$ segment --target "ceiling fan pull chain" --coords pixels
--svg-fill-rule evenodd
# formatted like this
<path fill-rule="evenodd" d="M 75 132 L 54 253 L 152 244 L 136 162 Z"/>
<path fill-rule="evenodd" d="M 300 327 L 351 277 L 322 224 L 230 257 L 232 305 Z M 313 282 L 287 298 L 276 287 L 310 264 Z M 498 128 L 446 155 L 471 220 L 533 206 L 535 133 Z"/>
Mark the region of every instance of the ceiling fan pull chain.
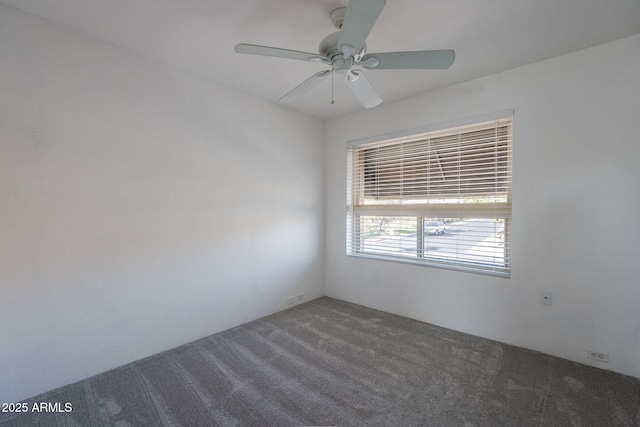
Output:
<path fill-rule="evenodd" d="M 331 76 L 331 105 L 334 105 L 335 101 L 334 100 L 334 69 L 332 69 Z"/>

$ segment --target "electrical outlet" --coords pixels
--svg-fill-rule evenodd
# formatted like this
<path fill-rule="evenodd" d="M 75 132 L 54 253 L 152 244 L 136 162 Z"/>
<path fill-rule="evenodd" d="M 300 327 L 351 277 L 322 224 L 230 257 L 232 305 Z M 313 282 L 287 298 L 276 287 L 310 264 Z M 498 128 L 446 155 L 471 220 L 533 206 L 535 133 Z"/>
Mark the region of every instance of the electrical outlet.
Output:
<path fill-rule="evenodd" d="M 603 362 L 607 362 L 609 361 L 609 357 L 608 353 L 595 352 L 595 351 L 588 350 L 588 358 L 594 360 L 600 361 Z"/>
<path fill-rule="evenodd" d="M 296 296 L 296 301 L 298 302 L 302 302 L 304 299 L 304 295 L 302 294 L 300 294 Z"/>
<path fill-rule="evenodd" d="M 295 300 L 295 297 L 293 296 L 289 296 L 291 297 L 287 297 L 286 301 L 287 305 L 291 305 L 294 304 Z"/>
<path fill-rule="evenodd" d="M 548 291 L 542 291 L 540 294 L 540 303 L 544 305 L 552 305 L 552 293 Z"/>

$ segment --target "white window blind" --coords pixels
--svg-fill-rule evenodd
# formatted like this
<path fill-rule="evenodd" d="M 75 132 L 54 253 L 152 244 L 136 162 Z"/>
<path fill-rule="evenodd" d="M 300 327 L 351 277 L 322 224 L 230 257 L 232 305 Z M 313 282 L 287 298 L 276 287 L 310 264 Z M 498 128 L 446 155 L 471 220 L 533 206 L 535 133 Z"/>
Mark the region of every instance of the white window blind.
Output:
<path fill-rule="evenodd" d="M 347 251 L 349 255 L 381 258 L 504 276 L 510 275 L 510 251 L 512 156 L 512 117 L 504 117 L 473 124 L 351 146 L 347 155 Z"/>

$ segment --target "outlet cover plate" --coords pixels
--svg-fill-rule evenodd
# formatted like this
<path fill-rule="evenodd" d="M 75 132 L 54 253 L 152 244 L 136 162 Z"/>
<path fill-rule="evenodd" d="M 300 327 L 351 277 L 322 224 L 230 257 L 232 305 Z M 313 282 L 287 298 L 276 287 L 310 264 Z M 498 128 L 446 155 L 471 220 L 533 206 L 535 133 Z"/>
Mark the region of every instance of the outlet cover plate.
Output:
<path fill-rule="evenodd" d="M 596 352 L 597 351 L 588 350 L 588 358 L 594 360 L 602 362 L 609 362 L 609 357 L 608 353 Z"/>

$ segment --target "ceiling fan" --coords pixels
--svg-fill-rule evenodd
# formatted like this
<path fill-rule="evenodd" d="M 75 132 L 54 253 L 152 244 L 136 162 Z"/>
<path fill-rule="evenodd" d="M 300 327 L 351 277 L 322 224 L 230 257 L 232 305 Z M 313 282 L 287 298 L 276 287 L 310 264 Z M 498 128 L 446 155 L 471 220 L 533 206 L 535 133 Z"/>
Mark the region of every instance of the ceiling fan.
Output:
<path fill-rule="evenodd" d="M 365 108 L 371 108 L 380 104 L 382 100 L 361 70 L 353 69 L 354 65 L 367 69 L 448 69 L 455 61 L 455 50 L 410 51 L 366 54 L 366 46 L 365 41 L 386 3 L 386 0 L 349 0 L 348 7 L 341 7 L 331 12 L 330 17 L 331 21 L 340 31 L 331 34 L 323 39 L 319 47 L 319 54 L 310 53 L 279 48 L 242 43 L 235 46 L 235 51 L 239 53 L 276 57 L 315 62 L 331 66 L 330 70 L 320 71 L 280 98 L 280 102 L 292 102 L 300 96 L 315 87 L 334 72 L 345 80 L 349 87 Z"/>

